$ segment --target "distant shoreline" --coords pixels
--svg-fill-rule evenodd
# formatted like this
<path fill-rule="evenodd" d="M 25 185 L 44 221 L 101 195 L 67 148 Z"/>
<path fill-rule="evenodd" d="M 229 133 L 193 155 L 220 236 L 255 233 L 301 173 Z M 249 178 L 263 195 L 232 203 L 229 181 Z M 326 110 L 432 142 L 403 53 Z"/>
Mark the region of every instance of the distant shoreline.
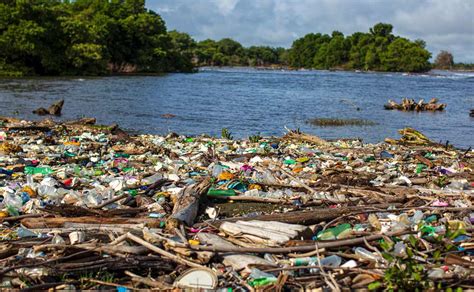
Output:
<path fill-rule="evenodd" d="M 378 71 L 366 70 L 368 71 L 363 70 L 345 69 L 340 68 L 326 69 L 317 69 L 313 68 L 309 69 L 305 68 L 295 68 L 287 66 L 276 66 L 271 65 L 267 66 L 202 66 L 196 67 L 199 71 L 204 68 L 208 68 L 212 69 L 219 68 L 217 69 L 227 68 L 236 69 L 243 68 L 241 69 L 249 68 L 259 70 L 266 70 L 270 71 L 274 70 L 297 71 L 313 71 L 336 72 L 343 72 L 366 73 L 397 73 L 413 75 L 420 75 L 429 73 L 435 70 L 446 72 L 455 72 L 474 73 L 474 69 L 444 69 L 434 68 L 428 71 L 424 72 L 416 72 L 390 71 Z"/>

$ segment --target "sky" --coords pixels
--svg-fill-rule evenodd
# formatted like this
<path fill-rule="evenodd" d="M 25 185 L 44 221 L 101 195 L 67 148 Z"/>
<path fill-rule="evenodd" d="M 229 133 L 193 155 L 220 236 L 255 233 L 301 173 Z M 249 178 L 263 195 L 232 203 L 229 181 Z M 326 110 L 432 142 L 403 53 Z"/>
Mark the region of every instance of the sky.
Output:
<path fill-rule="evenodd" d="M 426 41 L 428 50 L 435 56 L 441 50 L 449 50 L 454 56 L 455 62 L 474 62 L 474 0 L 147 0 L 147 7 L 159 13 L 165 21 L 169 30 L 174 29 L 188 33 L 197 40 L 231 37 L 246 46 L 259 45 L 290 47 L 293 40 L 312 32 L 330 33 L 335 29 L 347 35 L 357 31 L 366 32 L 375 24 L 381 22 L 393 24 L 395 34 L 414 40 L 419 38 Z"/>

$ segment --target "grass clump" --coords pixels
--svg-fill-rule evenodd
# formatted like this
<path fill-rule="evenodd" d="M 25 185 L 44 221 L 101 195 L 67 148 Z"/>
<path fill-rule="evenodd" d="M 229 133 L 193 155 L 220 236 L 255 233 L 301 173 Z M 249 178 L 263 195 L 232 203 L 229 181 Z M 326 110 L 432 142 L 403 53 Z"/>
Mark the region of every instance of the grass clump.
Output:
<path fill-rule="evenodd" d="M 315 118 L 313 119 L 307 120 L 307 123 L 313 125 L 313 126 L 328 127 L 353 126 L 370 126 L 377 125 L 377 123 L 369 120 L 361 119 L 349 119 L 327 118 Z"/>

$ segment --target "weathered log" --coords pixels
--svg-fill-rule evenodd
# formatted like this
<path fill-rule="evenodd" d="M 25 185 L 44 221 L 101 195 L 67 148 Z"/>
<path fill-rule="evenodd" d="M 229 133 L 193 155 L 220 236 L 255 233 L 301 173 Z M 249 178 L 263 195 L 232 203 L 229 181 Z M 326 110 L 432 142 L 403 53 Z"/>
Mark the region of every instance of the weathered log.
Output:
<path fill-rule="evenodd" d="M 167 228 L 173 228 L 181 223 L 185 223 L 189 226 L 193 224 L 198 211 L 200 198 L 206 193 L 211 184 L 210 179 L 206 177 L 206 179 L 196 184 L 186 187 L 181 193 L 174 203 L 174 206 L 172 214 L 168 220 Z"/>
<path fill-rule="evenodd" d="M 21 220 L 21 224 L 27 228 L 35 229 L 36 228 L 48 228 L 63 227 L 65 223 L 73 223 L 96 224 L 140 224 L 142 223 L 150 227 L 157 227 L 160 225 L 160 221 L 156 219 L 150 218 L 125 218 L 121 217 L 111 218 L 99 217 L 88 216 L 84 217 L 68 217 L 46 218 L 28 218 Z"/>
<path fill-rule="evenodd" d="M 286 135 L 282 137 L 282 140 L 295 140 L 317 145 L 326 145 L 327 143 L 328 142 L 321 138 L 316 136 L 303 133 L 301 133 L 293 131 L 289 131 Z"/>
<path fill-rule="evenodd" d="M 42 107 L 35 110 L 32 112 L 38 115 L 51 115 L 60 116 L 61 114 L 62 108 L 64 104 L 64 100 L 59 100 L 51 105 L 48 109 L 42 108 Z"/>
<path fill-rule="evenodd" d="M 223 232 L 235 236 L 239 235 L 241 237 L 253 239 L 259 238 L 264 240 L 257 240 L 261 243 L 266 243 L 264 244 L 275 246 L 283 244 L 295 238 L 305 230 L 308 228 L 305 226 L 288 224 L 277 222 L 249 221 L 248 222 L 242 221 L 238 221 L 235 223 L 229 222 L 225 222 L 219 227 Z"/>
<path fill-rule="evenodd" d="M 278 213 L 263 215 L 252 217 L 237 217 L 225 219 L 213 222 L 212 225 L 219 226 L 224 222 L 248 221 L 252 220 L 265 221 L 275 221 L 292 224 L 310 225 L 320 223 L 320 222 L 332 220 L 343 215 L 356 212 L 363 212 L 367 210 L 367 206 L 358 206 L 354 207 L 349 207 L 333 209 L 318 209 L 307 211 L 299 211 L 283 213 Z M 393 206 L 401 206 L 400 202 L 391 204 L 376 204 L 369 206 L 375 208 L 384 209 Z"/>
<path fill-rule="evenodd" d="M 96 119 L 94 118 L 89 118 L 85 117 L 87 118 L 82 118 L 74 120 L 72 120 L 64 122 L 64 124 L 69 125 L 93 125 L 96 123 Z"/>

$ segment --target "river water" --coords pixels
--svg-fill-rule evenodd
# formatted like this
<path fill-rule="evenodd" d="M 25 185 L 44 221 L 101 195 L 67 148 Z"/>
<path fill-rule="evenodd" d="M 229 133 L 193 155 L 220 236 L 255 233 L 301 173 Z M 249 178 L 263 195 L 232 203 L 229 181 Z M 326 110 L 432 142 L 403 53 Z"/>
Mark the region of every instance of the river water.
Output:
<path fill-rule="evenodd" d="M 296 128 L 326 138 L 359 137 L 368 142 L 378 142 L 387 137 L 398 138 L 397 130 L 406 127 L 412 127 L 421 131 L 434 141 L 448 141 L 456 146 L 466 148 L 474 145 L 474 118 L 469 117 L 469 110 L 474 108 L 474 73 L 459 73 L 436 71 L 421 75 L 412 75 L 393 73 L 363 73 L 349 72 L 260 70 L 244 68 L 204 68 L 194 74 L 170 74 L 162 76 L 123 76 L 92 78 L 46 78 L 0 79 L 0 115 L 31 119 L 40 119 L 30 112 L 41 106 L 46 107 L 55 100 L 65 99 L 62 119 L 70 119 L 84 116 L 97 118 L 99 123 L 108 124 L 116 122 L 124 128 L 144 133 L 164 134 L 170 131 L 190 135 L 206 134 L 219 135 L 222 128 L 227 127 L 235 137 L 245 137 L 252 134 L 271 135 L 282 135 L 286 128 Z M 445 111 L 436 113 L 426 112 L 421 113 L 390 111 L 384 110 L 383 106 L 389 98 L 398 101 L 403 97 L 428 100 L 435 96 L 448 105 Z M 312 118 L 354 118 L 367 119 L 379 124 L 372 126 L 330 127 L 315 127 L 305 122 Z M 165 118 L 162 114 L 174 114 L 174 118 Z"/>

